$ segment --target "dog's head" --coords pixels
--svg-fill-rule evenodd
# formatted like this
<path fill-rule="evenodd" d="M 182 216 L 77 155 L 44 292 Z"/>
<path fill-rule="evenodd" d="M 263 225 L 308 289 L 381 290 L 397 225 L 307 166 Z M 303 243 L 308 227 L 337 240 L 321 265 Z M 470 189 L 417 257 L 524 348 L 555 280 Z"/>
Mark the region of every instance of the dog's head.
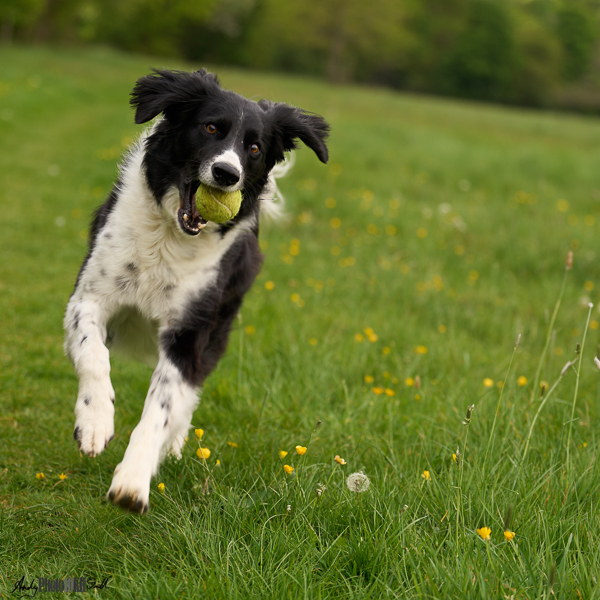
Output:
<path fill-rule="evenodd" d="M 311 148 L 322 162 L 327 163 L 328 151 L 325 142 L 330 128 L 322 117 L 282 103 L 273 103 L 263 100 L 258 103 L 221 88 L 217 77 L 203 69 L 192 73 L 162 70 L 138 80 L 132 92 L 131 103 L 136 108 L 135 123 L 146 123 L 161 113 L 165 116 L 156 126 L 146 142 L 145 166 L 147 179 L 158 204 L 169 190 L 176 186 L 179 193 L 179 207 L 177 221 L 182 231 L 189 235 L 197 235 L 206 223 L 195 207 L 195 194 L 200 183 L 228 192 L 242 191 L 243 199 L 239 215 L 243 217 L 257 210 L 258 197 L 267 180 L 269 172 L 275 164 L 284 160 L 284 153 L 294 148 L 299 140 Z"/>

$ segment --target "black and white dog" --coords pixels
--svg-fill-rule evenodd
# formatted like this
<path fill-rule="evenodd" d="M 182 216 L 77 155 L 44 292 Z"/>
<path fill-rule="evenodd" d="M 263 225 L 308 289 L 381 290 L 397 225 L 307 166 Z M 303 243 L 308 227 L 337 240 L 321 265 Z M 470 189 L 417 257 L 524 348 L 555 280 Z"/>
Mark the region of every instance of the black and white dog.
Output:
<path fill-rule="evenodd" d="M 150 481 L 167 452 L 179 457 L 198 401 L 199 388 L 225 351 L 232 322 L 262 263 L 257 239 L 260 213 L 275 191 L 272 169 L 300 139 L 325 163 L 329 157 L 325 142 L 330 128 L 323 118 L 282 103 L 254 102 L 221 88 L 216 76 L 203 70 L 192 73 L 162 70 L 137 80 L 131 99 L 137 125 L 162 115 L 130 150 L 123 163 L 119 179 L 105 203 L 97 210 L 91 226 L 88 250 L 65 313 L 65 348 L 79 379 L 74 437 L 83 453 L 96 457 L 114 436 L 114 393 L 110 377 L 109 347 L 119 348 L 155 365 L 140 422 L 133 431 L 122 462 L 116 468 L 107 498 L 127 509 L 142 513 L 148 510 Z M 241 191 L 243 199 L 239 214 L 225 224 L 207 222 L 196 208 L 195 195 L 200 183 L 228 192 Z"/>

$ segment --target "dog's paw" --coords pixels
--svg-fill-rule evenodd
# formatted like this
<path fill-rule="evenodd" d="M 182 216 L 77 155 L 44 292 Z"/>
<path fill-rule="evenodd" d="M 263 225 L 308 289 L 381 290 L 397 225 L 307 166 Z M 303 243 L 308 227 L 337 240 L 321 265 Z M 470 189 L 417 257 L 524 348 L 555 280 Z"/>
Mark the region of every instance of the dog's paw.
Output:
<path fill-rule="evenodd" d="M 182 456 L 182 451 L 185 444 L 185 436 L 179 434 L 175 436 L 168 450 L 167 455 L 177 460 L 181 460 Z"/>
<path fill-rule="evenodd" d="M 141 514 L 147 513 L 149 508 L 149 494 L 150 478 L 143 477 L 139 470 L 127 472 L 122 463 L 116 467 L 110 488 L 107 495 L 108 500 L 118 505 L 127 510 Z"/>
<path fill-rule="evenodd" d="M 114 438 L 114 405 L 110 402 L 101 403 L 98 401 L 95 405 L 88 395 L 82 398 L 78 399 L 75 410 L 76 419 L 74 432 L 73 436 L 78 445 L 80 450 L 85 454 L 92 457 L 99 455 L 107 446 L 110 441 Z"/>

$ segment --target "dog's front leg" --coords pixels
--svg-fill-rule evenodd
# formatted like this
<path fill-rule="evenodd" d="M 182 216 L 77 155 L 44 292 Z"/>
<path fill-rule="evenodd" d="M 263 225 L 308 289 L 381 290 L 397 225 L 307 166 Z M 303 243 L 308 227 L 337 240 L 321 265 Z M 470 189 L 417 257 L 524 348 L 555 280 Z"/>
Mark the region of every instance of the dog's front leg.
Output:
<path fill-rule="evenodd" d="M 74 365 L 79 381 L 79 389 L 75 409 L 76 419 L 74 433 L 74 438 L 77 442 L 81 451 L 90 456 L 95 456 L 101 453 L 114 436 L 114 393 L 110 378 L 110 369 L 109 352 L 105 344 L 106 333 L 105 320 L 101 306 L 95 301 L 73 299 L 68 305 L 65 317 L 65 350 Z"/>
<path fill-rule="evenodd" d="M 109 500 L 127 509 L 141 513 L 148 512 L 150 480 L 156 473 L 161 460 L 166 451 L 173 443 L 180 449 L 198 401 L 198 388 L 187 382 L 183 377 L 179 369 L 161 352 L 158 365 L 153 374 L 140 422 L 131 434 L 130 441 L 122 462 L 116 468 L 108 494 Z"/>

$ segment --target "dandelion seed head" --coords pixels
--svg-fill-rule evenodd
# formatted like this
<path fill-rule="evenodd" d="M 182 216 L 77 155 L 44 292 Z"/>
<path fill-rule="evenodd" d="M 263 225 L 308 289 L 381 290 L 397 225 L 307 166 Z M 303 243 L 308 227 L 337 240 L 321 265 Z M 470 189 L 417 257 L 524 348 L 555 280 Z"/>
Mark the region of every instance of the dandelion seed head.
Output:
<path fill-rule="evenodd" d="M 364 492 L 368 490 L 370 486 L 370 481 L 368 477 L 362 472 L 351 473 L 347 478 L 346 483 L 350 491 L 358 494 Z"/>

